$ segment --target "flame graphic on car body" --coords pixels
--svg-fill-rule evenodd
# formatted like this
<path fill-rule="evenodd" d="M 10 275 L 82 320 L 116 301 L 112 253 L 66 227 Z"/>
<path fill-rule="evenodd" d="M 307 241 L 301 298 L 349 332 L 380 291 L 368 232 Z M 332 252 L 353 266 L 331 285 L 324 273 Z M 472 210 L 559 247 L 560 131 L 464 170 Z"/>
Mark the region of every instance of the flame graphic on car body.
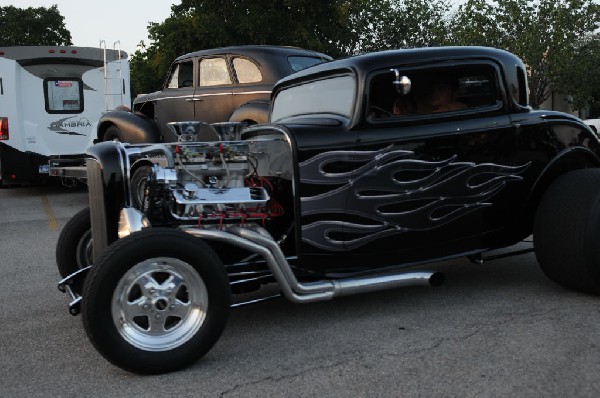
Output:
<path fill-rule="evenodd" d="M 528 168 L 531 162 L 518 166 L 507 166 L 489 163 L 457 162 L 457 155 L 443 161 L 427 161 L 412 159 L 413 151 L 399 150 L 391 146 L 379 151 L 334 151 L 322 153 L 300 164 L 300 181 L 305 184 L 332 185 L 332 190 L 313 196 L 301 197 L 301 214 L 305 216 L 323 214 L 348 214 L 369 223 L 360 223 L 335 220 L 321 220 L 302 226 L 302 238 L 306 243 L 328 250 L 338 251 L 355 249 L 381 238 L 410 231 L 423 231 L 433 229 L 458 219 L 469 213 L 491 205 L 489 199 L 499 193 L 509 182 L 522 180 L 521 174 Z M 340 172 L 327 172 L 327 165 L 340 162 L 357 165 L 348 171 Z M 340 236 L 347 237 L 341 241 Z"/>

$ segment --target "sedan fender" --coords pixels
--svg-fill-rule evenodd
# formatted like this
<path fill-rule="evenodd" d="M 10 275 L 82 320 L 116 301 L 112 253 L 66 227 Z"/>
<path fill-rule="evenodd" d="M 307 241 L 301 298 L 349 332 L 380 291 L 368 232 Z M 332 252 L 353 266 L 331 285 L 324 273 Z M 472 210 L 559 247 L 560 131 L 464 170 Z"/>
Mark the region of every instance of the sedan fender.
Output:
<path fill-rule="evenodd" d="M 131 143 L 148 143 L 159 142 L 161 138 L 155 121 L 140 113 L 133 113 L 125 111 L 110 111 L 103 115 L 99 120 L 97 134 L 97 140 L 102 141 L 105 133 L 112 125 L 118 128 L 123 141 Z"/>
<path fill-rule="evenodd" d="M 269 102 L 265 101 L 252 101 L 241 105 L 233 112 L 229 120 L 231 122 L 251 122 L 260 124 L 261 123 L 266 123 L 268 119 L 269 107 Z"/>

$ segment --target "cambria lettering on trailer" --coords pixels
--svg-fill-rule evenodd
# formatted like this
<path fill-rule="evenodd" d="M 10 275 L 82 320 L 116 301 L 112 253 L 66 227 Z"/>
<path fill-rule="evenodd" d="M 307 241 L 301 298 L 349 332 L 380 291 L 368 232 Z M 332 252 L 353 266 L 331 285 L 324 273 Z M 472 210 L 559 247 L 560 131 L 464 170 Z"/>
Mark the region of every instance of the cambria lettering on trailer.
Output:
<path fill-rule="evenodd" d="M 74 129 L 86 127 L 91 127 L 91 123 L 87 118 L 83 117 L 77 120 L 69 120 L 75 117 L 69 117 L 67 118 L 63 118 L 56 121 L 50 123 L 49 130 L 55 132 L 59 134 L 74 135 L 79 135 L 84 136 L 87 135 L 82 133 L 71 131 L 68 129 Z"/>

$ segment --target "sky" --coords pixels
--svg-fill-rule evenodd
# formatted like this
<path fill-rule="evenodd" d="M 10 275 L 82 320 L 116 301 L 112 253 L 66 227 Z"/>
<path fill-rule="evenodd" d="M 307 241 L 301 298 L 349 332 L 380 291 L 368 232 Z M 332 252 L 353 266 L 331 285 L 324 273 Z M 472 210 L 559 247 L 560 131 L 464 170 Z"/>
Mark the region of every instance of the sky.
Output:
<path fill-rule="evenodd" d="M 141 40 L 148 44 L 147 27 L 149 22 L 162 22 L 169 17 L 172 4 L 179 4 L 181 0 L 102 0 L 98 1 L 72 0 L 0 0 L 0 6 L 14 6 L 20 8 L 57 6 L 60 13 L 64 18 L 65 27 L 70 31 L 73 45 L 85 47 L 98 47 L 101 40 L 105 40 L 108 49 L 115 47 L 115 42 L 120 41 L 120 49 L 132 56 Z"/>

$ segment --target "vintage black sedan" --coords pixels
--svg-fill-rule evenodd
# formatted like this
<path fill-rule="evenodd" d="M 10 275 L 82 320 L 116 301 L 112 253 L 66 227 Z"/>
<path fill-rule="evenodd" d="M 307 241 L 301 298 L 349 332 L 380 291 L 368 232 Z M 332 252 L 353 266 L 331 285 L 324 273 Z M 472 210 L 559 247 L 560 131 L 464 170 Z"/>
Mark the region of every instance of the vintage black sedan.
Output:
<path fill-rule="evenodd" d="M 274 87 L 268 124 L 250 126 L 224 138 L 220 125 L 211 141 L 198 141 L 199 123 L 175 123 L 178 140 L 172 144 L 134 145 L 105 141 L 88 150 L 87 169 L 91 206 L 72 218 L 63 229 L 57 245 L 57 262 L 63 278 L 58 287 L 72 296 L 70 312 L 81 313 L 86 333 L 99 352 L 116 366 L 138 373 L 159 373 L 183 368 L 204 355 L 221 335 L 229 308 L 273 297 L 260 295 L 265 284 L 277 284 L 281 296 L 298 303 L 328 300 L 338 296 L 413 285 L 438 285 L 444 278 L 437 272 L 423 271 L 422 264 L 463 256 L 480 263 L 494 257 L 493 250 L 503 248 L 503 256 L 522 253 L 510 247 L 533 234 L 535 254 L 544 273 L 562 286 L 590 294 L 600 294 L 600 150 L 598 138 L 586 124 L 571 115 L 529 108 L 526 66 L 515 56 L 499 49 L 474 47 L 447 47 L 379 52 L 321 64 L 282 79 Z M 129 177 L 143 166 L 148 177 L 141 200 L 135 202 Z"/>
<path fill-rule="evenodd" d="M 247 45 L 202 50 L 180 56 L 172 63 L 161 90 L 150 94 L 139 95 L 133 102 L 133 113 L 120 111 L 109 112 L 100 119 L 97 132 L 98 140 L 104 141 L 116 139 L 131 143 L 171 141 L 176 139 L 175 133 L 167 127 L 167 122 L 198 120 L 211 123 L 218 122 L 245 122 L 249 124 L 264 123 L 268 119 L 269 100 L 273 85 L 283 77 L 313 65 L 333 59 L 325 54 L 293 47 Z"/>

